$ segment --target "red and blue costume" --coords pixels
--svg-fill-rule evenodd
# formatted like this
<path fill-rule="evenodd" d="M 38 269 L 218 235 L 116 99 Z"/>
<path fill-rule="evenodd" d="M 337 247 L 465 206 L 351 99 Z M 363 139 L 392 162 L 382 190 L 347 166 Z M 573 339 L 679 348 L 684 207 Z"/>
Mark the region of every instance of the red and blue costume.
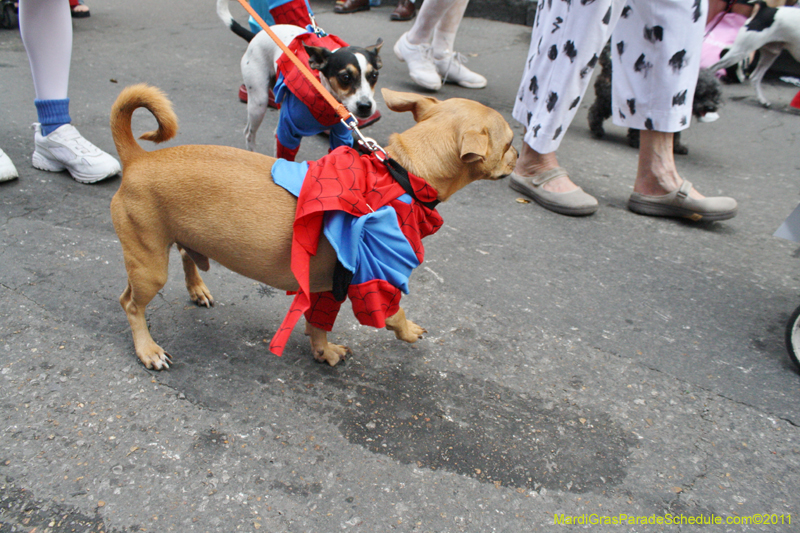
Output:
<path fill-rule="evenodd" d="M 386 319 L 398 312 L 401 292 L 408 292 L 407 281 L 411 272 L 424 258 L 423 238 L 436 232 L 442 226 L 442 219 L 436 210 L 422 204 L 436 201 L 437 192 L 418 176 L 408 175 L 413 197 L 390 175 L 384 163 L 372 155 L 363 155 L 351 148 L 341 147 L 316 162 L 296 163 L 279 160 L 272 167 L 273 180 L 299 198 L 293 230 L 291 269 L 300 287 L 282 324 L 271 341 L 270 350 L 277 355 L 281 354 L 290 335 L 300 316 L 304 315 L 310 324 L 326 331 L 331 330 L 341 304 L 332 292 L 311 293 L 309 285 L 309 258 L 316 254 L 320 237 L 324 234 L 336 251 L 340 263 L 352 276 L 345 295 L 350 298 L 355 316 L 361 324 L 384 328 Z"/>
<path fill-rule="evenodd" d="M 338 114 L 313 86 L 286 54 L 282 54 L 277 62 L 278 79 L 274 88 L 275 102 L 281 105 L 276 135 L 277 139 L 276 157 L 293 161 L 303 138 L 329 131 L 330 149 L 332 150 L 340 146 L 353 146 L 352 132 L 342 123 Z M 335 35 L 320 36 L 312 32 L 297 35 L 287 47 L 308 67 L 309 56 L 303 45 L 322 47 L 332 51 L 349 45 Z M 320 77 L 319 71 L 308 68 L 319 81 Z"/>

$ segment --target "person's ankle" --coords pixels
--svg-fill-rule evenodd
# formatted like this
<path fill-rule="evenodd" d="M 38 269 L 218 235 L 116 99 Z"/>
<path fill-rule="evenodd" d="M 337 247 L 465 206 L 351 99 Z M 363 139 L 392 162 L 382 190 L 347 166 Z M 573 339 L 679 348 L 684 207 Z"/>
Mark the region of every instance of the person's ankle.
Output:
<path fill-rule="evenodd" d="M 514 172 L 521 176 L 532 178 L 559 167 L 557 162 L 549 162 L 538 164 L 530 164 L 522 166 L 517 165 Z M 553 179 L 541 185 L 541 188 L 550 192 L 569 192 L 578 188 L 578 186 L 572 182 L 569 176 L 564 175 Z"/>
<path fill-rule="evenodd" d="M 543 173 L 554 169 L 560 166 L 554 152 L 543 154 L 537 152 L 524 144 L 522 155 L 518 158 L 514 172 L 520 176 L 529 177 L 534 177 Z M 541 188 L 550 192 L 569 192 L 578 188 L 571 180 L 568 176 L 561 176 L 546 182 Z"/>
<path fill-rule="evenodd" d="M 636 193 L 648 196 L 661 196 L 669 194 L 679 189 L 685 180 L 674 172 L 661 175 L 656 175 L 652 174 L 640 177 L 638 175 L 633 188 Z M 701 199 L 705 197 L 696 190 L 693 185 L 689 194 L 692 198 Z"/>

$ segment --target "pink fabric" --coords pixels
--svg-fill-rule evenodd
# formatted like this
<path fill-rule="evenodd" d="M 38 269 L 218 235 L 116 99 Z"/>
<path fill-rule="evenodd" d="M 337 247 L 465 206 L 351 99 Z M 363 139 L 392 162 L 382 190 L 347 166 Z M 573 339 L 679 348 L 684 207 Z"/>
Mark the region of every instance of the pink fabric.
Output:
<path fill-rule="evenodd" d="M 706 31 L 712 27 L 715 29 L 704 38 L 702 47 L 700 67 L 707 68 L 711 66 L 720 59 L 720 53 L 726 48 L 730 48 L 734 41 L 737 35 L 739 30 L 744 24 L 747 19 L 744 15 L 733 13 L 721 13 L 707 25 Z M 724 74 L 724 70 L 720 70 L 716 75 L 721 76 Z M 718 19 L 720 23 L 713 27 Z"/>

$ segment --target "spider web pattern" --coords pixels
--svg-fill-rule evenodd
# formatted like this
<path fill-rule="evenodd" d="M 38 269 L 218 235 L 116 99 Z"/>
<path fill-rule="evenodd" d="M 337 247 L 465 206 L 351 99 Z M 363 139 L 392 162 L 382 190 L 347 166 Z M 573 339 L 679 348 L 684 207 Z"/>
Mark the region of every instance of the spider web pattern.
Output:
<path fill-rule="evenodd" d="M 351 301 L 353 311 L 359 323 L 378 328 L 385 328 L 385 319 L 392 316 L 398 312 L 401 295 L 401 291 L 383 279 L 376 279 L 356 285 L 351 285 L 348 290 L 348 296 Z"/>
<path fill-rule="evenodd" d="M 331 291 L 319 293 L 312 293 L 310 296 L 310 305 L 309 309 L 305 311 L 305 317 L 310 324 L 325 331 L 331 331 L 339 311 L 342 302 L 336 300 Z"/>
<path fill-rule="evenodd" d="M 285 54 L 281 54 L 277 62 L 277 69 L 284 77 L 284 83 L 289 89 L 301 102 L 307 106 L 316 120 L 326 127 L 331 126 L 340 122 L 339 115 Z M 304 65 L 309 66 L 309 56 L 303 45 L 322 47 L 332 51 L 349 45 L 337 36 L 331 35 L 320 37 L 313 33 L 304 33 L 294 38 L 288 47 Z M 320 77 L 319 71 L 309 68 L 313 74 L 319 81 Z"/>
<path fill-rule="evenodd" d="M 276 24 L 289 24 L 299 26 L 304 28 L 312 23 L 311 21 L 306 3 L 306 0 L 292 0 L 282 5 L 274 7 L 269 10 Z"/>
<path fill-rule="evenodd" d="M 409 204 L 397 199 L 406 193 L 386 170 L 386 166 L 373 155 L 363 155 L 348 147 L 340 147 L 316 162 L 311 162 L 300 193 L 293 230 L 291 269 L 300 286 L 287 315 L 272 340 L 270 350 L 277 355 L 281 353 L 294 327 L 302 314 L 313 324 L 333 325 L 338 309 L 327 303 L 330 293 L 311 294 L 309 287 L 309 258 L 316 254 L 325 211 L 343 211 L 355 216 L 361 216 L 389 204 L 395 209 L 400 228 L 421 263 L 424 258 L 424 248 L 420 239 L 439 230 L 443 222 L 437 211 L 427 208 L 416 202 Z M 353 309 L 360 323 L 382 328 L 386 317 L 394 315 L 399 307 L 400 291 L 384 280 L 374 280 L 349 288 L 348 295 L 353 303 Z M 409 179 L 418 199 L 425 201 L 436 200 L 437 192 L 419 177 L 409 174 Z"/>

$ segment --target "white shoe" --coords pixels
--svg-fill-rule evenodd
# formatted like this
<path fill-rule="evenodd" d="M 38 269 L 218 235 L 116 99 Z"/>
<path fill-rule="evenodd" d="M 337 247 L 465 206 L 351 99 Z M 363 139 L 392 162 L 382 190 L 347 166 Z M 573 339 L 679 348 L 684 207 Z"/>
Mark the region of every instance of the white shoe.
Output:
<path fill-rule="evenodd" d="M 18 174 L 17 170 L 8 155 L 4 153 L 2 149 L 0 149 L 0 182 L 8 181 L 17 178 Z"/>
<path fill-rule="evenodd" d="M 413 45 L 408 42 L 406 31 L 395 44 L 393 49 L 395 54 L 400 61 L 408 63 L 409 73 L 411 79 L 419 85 L 429 90 L 436 91 L 440 89 L 442 85 L 442 79 L 437 71 L 431 46 L 427 44 Z"/>
<path fill-rule="evenodd" d="M 438 73 L 445 82 L 455 83 L 465 88 L 478 89 L 485 88 L 488 82 L 485 77 L 472 71 L 465 66 L 467 59 L 463 54 L 447 50 L 443 58 L 439 59 L 435 59 L 435 65 Z"/>
<path fill-rule="evenodd" d="M 32 157 L 33 166 L 41 170 L 58 172 L 66 169 L 77 182 L 84 183 L 93 183 L 115 175 L 121 173 L 121 166 L 117 160 L 82 137 L 76 128 L 70 124 L 63 125 L 45 137 L 41 132 L 41 125 L 37 123 L 34 125 L 35 135 L 35 150 Z"/>

